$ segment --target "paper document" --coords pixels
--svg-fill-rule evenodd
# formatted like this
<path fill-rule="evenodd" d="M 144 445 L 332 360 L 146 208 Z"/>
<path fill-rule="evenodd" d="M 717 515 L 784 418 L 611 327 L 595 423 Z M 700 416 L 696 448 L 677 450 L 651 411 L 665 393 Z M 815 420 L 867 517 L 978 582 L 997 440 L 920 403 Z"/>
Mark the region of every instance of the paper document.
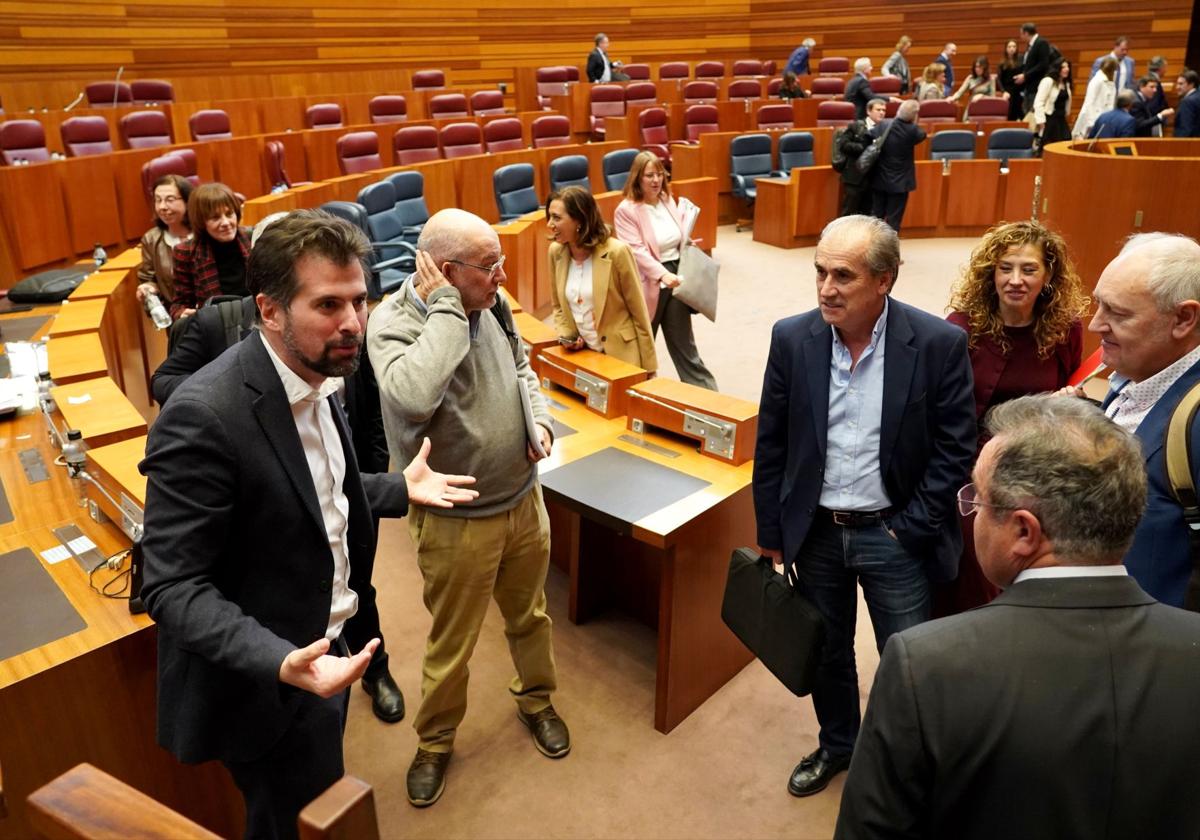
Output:
<path fill-rule="evenodd" d="M 520 395 L 527 432 L 528 439 L 534 450 L 540 457 L 544 458 L 548 455 L 541 443 L 538 431 L 538 425 L 535 421 L 531 399 L 524 380 L 518 379 L 518 390 Z"/>
<path fill-rule="evenodd" d="M 689 199 L 685 197 L 678 199 L 678 204 L 684 241 L 689 240 L 701 209 Z"/>

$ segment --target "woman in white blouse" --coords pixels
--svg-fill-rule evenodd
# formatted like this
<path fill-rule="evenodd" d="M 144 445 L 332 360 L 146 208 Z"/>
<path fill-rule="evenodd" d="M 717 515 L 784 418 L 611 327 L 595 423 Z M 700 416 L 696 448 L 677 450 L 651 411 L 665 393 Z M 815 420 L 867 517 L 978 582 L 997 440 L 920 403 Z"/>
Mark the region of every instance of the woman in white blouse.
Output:
<path fill-rule="evenodd" d="M 624 198 L 615 211 L 614 219 L 617 236 L 631 247 L 641 276 L 641 283 L 655 336 L 661 324 L 669 353 L 680 381 L 717 391 L 715 379 L 698 355 L 691 323 L 692 309 L 673 297 L 673 290 L 680 282 L 678 271 L 681 247 L 684 243 L 681 214 L 669 188 L 665 171 L 659 158 L 651 152 L 643 151 L 634 159 L 624 190 Z"/>
<path fill-rule="evenodd" d="M 649 317 L 632 253 L 627 245 L 611 236 L 592 195 L 583 187 L 571 186 L 552 192 L 546 206 L 547 223 L 553 239 L 548 252 L 552 274 L 551 299 L 556 329 L 560 340 L 568 349 L 579 350 L 586 348 L 605 353 L 653 373 L 658 369 Z"/>
<path fill-rule="evenodd" d="M 1072 138 L 1078 140 L 1086 138 L 1095 122 L 1101 114 L 1114 108 L 1116 89 L 1114 79 L 1118 65 L 1116 59 L 1110 55 L 1104 58 L 1097 73 L 1089 81 L 1083 103 L 1072 131 Z"/>

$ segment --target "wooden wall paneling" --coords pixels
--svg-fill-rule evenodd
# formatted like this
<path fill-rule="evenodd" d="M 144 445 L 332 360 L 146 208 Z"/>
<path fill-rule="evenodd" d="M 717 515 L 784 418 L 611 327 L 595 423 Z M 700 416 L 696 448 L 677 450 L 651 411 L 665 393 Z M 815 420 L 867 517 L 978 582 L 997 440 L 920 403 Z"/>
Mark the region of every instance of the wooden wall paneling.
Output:
<path fill-rule="evenodd" d="M 77 255 L 90 253 L 96 242 L 111 246 L 125 241 L 121 226 L 113 159 L 109 154 L 62 160 L 58 163 L 72 252 Z"/>
<path fill-rule="evenodd" d="M 531 66 L 514 67 L 514 87 L 515 107 L 520 111 L 527 111 L 539 110 L 541 106 L 539 96 L 537 92 L 536 68 Z"/>
<path fill-rule="evenodd" d="M 303 131 L 302 137 L 308 179 L 315 181 L 324 181 L 341 175 L 336 148 L 337 139 L 355 129 L 351 128 L 323 128 Z"/>
<path fill-rule="evenodd" d="M 211 141 L 205 144 L 212 155 L 213 160 L 214 178 L 247 197 L 257 197 L 269 192 L 263 157 L 264 146 L 262 140 L 256 136 L 236 137 L 231 139 Z"/>
<path fill-rule="evenodd" d="M 296 96 L 280 96 L 261 100 L 259 106 L 259 117 L 262 130 L 266 133 L 272 133 L 302 130 L 306 128 L 304 97 Z"/>
<path fill-rule="evenodd" d="M 304 132 L 283 131 L 283 132 L 268 132 L 263 136 L 264 150 L 266 141 L 274 140 L 282 143 L 284 147 L 285 167 L 288 177 L 292 183 L 315 180 L 309 173 L 306 157 Z M 265 161 L 264 162 L 264 178 L 266 178 Z"/>
<path fill-rule="evenodd" d="M 3 221 L 18 270 L 28 270 L 62 261 L 64 254 L 72 253 L 72 245 L 67 223 L 67 215 L 60 183 L 61 161 L 37 163 L 19 167 L 0 166 L 0 195 L 4 196 L 6 210 Z M 15 276 L 9 275 L 9 285 L 16 280 Z"/>
<path fill-rule="evenodd" d="M 519 220 L 531 224 L 534 253 L 533 257 L 535 270 L 532 297 L 533 307 L 522 301 L 522 306 L 536 317 L 543 318 L 549 314 L 551 307 L 550 291 L 552 280 L 548 254 L 550 240 L 547 233 L 544 211 L 540 209 L 521 216 Z"/>
<path fill-rule="evenodd" d="M 794 232 L 798 197 L 798 170 L 794 170 L 789 178 L 764 178 L 756 181 L 757 195 L 754 210 L 754 223 L 752 234 L 754 241 L 783 248 L 790 248 L 795 246 Z"/>
<path fill-rule="evenodd" d="M 797 244 L 813 244 L 828 221 L 837 216 L 840 203 L 840 174 L 827 165 L 793 169 L 793 180 L 796 185 L 795 201 L 796 207 L 794 234 L 801 239 Z"/>
<path fill-rule="evenodd" d="M 917 187 L 910 193 L 902 224 L 902 231 L 909 232 L 924 228 L 937 228 L 941 221 L 944 204 L 943 200 L 944 178 L 942 174 L 942 163 L 938 161 L 917 161 L 916 166 Z"/>
<path fill-rule="evenodd" d="M 740 132 L 752 130 L 756 127 L 750 121 L 746 103 L 739 101 L 719 100 L 716 104 L 718 111 L 718 124 L 721 131 L 729 131 Z"/>
<path fill-rule="evenodd" d="M 950 162 L 944 222 L 946 227 L 979 226 L 989 226 L 996 221 L 995 211 L 1001 176 L 999 160 L 956 160 Z"/>
<path fill-rule="evenodd" d="M 1004 176 L 1005 185 L 1002 209 L 997 220 L 1002 221 L 1010 221 L 1027 220 L 1033 217 L 1032 205 L 1035 192 L 1035 180 L 1041 176 L 1043 162 L 1039 159 L 1010 159 L 1008 163 L 1008 174 Z"/>
<path fill-rule="evenodd" d="M 795 99 L 791 100 L 793 112 L 794 125 L 798 128 L 816 127 L 817 123 L 817 109 L 820 101 L 809 98 L 804 99 Z"/>

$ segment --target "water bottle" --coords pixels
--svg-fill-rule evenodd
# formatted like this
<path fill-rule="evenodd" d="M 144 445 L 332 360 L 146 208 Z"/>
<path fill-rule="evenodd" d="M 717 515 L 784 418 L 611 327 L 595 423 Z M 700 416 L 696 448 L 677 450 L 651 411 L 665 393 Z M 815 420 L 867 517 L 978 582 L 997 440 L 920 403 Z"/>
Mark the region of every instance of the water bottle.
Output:
<path fill-rule="evenodd" d="M 145 310 L 152 320 L 158 330 L 163 330 L 169 328 L 172 322 L 170 317 L 157 294 L 151 292 L 145 295 L 144 304 Z"/>
<path fill-rule="evenodd" d="M 82 438 L 81 430 L 71 429 L 67 431 L 67 439 L 63 447 L 63 458 L 68 470 L 68 475 L 72 485 L 77 505 L 84 508 L 87 504 L 87 499 L 85 489 L 85 481 L 82 476 L 86 468 L 86 445 Z"/>
<path fill-rule="evenodd" d="M 56 408 L 55 402 L 50 392 L 50 390 L 54 385 L 49 373 L 44 371 L 38 374 L 38 403 L 40 410 L 48 414 L 53 412 Z"/>
<path fill-rule="evenodd" d="M 107 261 L 108 257 L 106 252 L 101 243 L 97 242 L 94 247 L 92 257 L 98 270 Z"/>

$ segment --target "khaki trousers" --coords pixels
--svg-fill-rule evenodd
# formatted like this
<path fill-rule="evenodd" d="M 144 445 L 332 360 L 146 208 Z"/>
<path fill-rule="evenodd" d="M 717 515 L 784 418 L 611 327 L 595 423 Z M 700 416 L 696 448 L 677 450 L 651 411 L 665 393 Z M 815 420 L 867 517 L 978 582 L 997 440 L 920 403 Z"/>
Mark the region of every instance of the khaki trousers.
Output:
<path fill-rule="evenodd" d="M 449 517 L 424 508 L 413 508 L 407 520 L 424 581 L 424 602 L 433 619 L 423 662 L 422 700 L 413 724 L 422 750 L 449 752 L 466 710 L 469 663 L 490 601 L 494 597 L 505 622 L 505 632 L 516 673 L 508 688 L 522 711 L 531 715 L 550 705 L 550 694 L 556 687 L 556 672 L 551 643 L 552 622 L 547 614 L 544 587 L 549 558 L 550 533 L 540 485 L 536 483 L 516 507 L 504 513 L 480 518 Z"/>

